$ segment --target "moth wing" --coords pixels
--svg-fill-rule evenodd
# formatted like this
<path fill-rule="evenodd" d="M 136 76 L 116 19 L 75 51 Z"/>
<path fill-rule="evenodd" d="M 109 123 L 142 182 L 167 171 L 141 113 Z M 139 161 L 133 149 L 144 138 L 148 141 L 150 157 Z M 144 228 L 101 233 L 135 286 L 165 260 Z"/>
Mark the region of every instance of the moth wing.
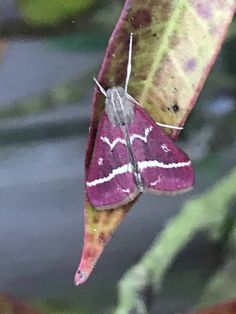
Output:
<path fill-rule="evenodd" d="M 161 129 L 155 122 L 139 105 L 135 105 L 134 110 L 134 118 L 128 129 L 131 135 L 132 149 L 135 159 L 138 163 L 138 167 L 144 184 L 144 189 L 154 192 L 171 193 L 182 192 L 191 188 L 194 183 L 194 171 L 191 162 L 186 154 L 174 144 L 174 143 Z"/>
<path fill-rule="evenodd" d="M 135 198 L 139 193 L 134 179 L 132 167 L 129 160 L 128 151 L 121 127 L 112 125 L 106 113 L 104 113 L 101 118 L 98 128 L 96 138 L 93 154 L 86 177 L 86 192 L 89 200 L 95 209 L 105 209 L 116 208 L 129 202 Z"/>

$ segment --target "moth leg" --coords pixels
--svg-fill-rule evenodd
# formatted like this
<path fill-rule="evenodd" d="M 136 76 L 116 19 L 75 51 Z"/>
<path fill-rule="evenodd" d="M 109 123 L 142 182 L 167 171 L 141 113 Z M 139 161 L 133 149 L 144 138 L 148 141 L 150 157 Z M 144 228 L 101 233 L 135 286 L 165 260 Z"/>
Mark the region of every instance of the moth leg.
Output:
<path fill-rule="evenodd" d="M 106 98 L 107 96 L 106 91 L 105 90 L 97 80 L 94 76 L 93 79 L 101 92 Z"/>
<path fill-rule="evenodd" d="M 156 122 L 157 125 L 163 127 L 175 129 L 180 130 L 184 129 L 182 128 L 184 127 L 179 127 L 166 124 L 161 124 L 163 123 Z"/>

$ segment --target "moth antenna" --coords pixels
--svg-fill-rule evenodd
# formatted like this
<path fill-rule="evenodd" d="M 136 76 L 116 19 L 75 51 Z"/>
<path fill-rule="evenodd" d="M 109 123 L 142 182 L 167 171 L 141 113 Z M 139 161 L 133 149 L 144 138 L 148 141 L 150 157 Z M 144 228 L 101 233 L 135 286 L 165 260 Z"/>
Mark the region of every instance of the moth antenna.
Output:
<path fill-rule="evenodd" d="M 122 100 L 119 93 L 115 87 L 115 90 L 120 103 L 122 111 L 122 114 L 124 114 L 124 107 L 122 101 Z"/>
<path fill-rule="evenodd" d="M 156 122 L 157 125 L 163 127 L 175 129 L 180 130 L 184 129 L 182 128 L 184 127 L 179 127 L 166 124 L 161 124 L 163 123 Z"/>
<path fill-rule="evenodd" d="M 132 65 L 131 67 L 132 51 L 133 37 L 133 33 L 130 34 L 129 51 L 128 57 L 127 70 L 127 74 L 125 84 L 125 93 L 129 92 L 128 91 L 128 86 L 131 73 L 131 71 Z"/>
<path fill-rule="evenodd" d="M 107 96 L 106 91 L 105 90 L 97 80 L 94 76 L 93 79 L 101 92 L 106 98 Z"/>
<path fill-rule="evenodd" d="M 116 88 L 115 88 L 117 95 L 118 98 L 121 106 L 121 109 L 124 121 L 125 121 L 124 111 L 124 107 L 122 101 L 122 100 L 119 93 L 118 92 Z M 126 127 L 126 132 L 128 136 L 128 130 Z M 119 117 L 118 113 L 117 116 Z"/>
<path fill-rule="evenodd" d="M 123 135 L 127 142 L 127 139 L 129 139 L 128 128 L 127 130 L 127 126 L 126 124 L 123 128 L 122 126 L 122 122 L 117 111 L 114 101 L 114 96 L 112 92 L 111 97 L 111 101 L 117 120 L 119 123 L 120 124 Z M 122 111 L 122 114 L 125 122 L 124 113 L 124 108 L 122 102 L 122 100 L 118 92 L 115 87 L 115 89 L 117 94 L 117 96 L 119 99 Z M 128 152 L 129 154 L 129 151 Z"/>

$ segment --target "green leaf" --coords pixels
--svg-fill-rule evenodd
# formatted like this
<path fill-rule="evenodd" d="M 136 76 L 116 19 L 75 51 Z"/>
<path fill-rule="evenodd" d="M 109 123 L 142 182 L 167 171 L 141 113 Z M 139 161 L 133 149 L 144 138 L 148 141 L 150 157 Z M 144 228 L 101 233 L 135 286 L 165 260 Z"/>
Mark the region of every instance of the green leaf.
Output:
<path fill-rule="evenodd" d="M 195 234 L 201 230 L 209 231 L 213 227 L 220 226 L 224 223 L 228 213 L 228 208 L 230 203 L 235 201 L 236 197 L 235 180 L 236 182 L 236 166 L 228 176 L 220 180 L 209 190 L 199 196 L 198 198 L 188 201 L 182 209 L 176 216 L 169 220 L 164 230 L 157 236 L 152 245 L 139 262 L 128 271 L 121 280 L 119 284 L 119 301 L 115 314 L 129 313 L 133 311 L 136 313 L 148 314 L 144 298 L 140 298 L 147 287 L 156 292 L 161 286 L 165 275 L 169 267 L 177 255 L 186 244 L 192 239 Z M 235 278 L 227 273 L 223 269 L 224 278 L 221 278 L 221 287 L 225 288 L 224 284 L 226 277 Z M 140 307 L 143 310 L 139 312 Z"/>
<path fill-rule="evenodd" d="M 46 1 L 36 0 L 30 1 L 32 0 L 18 0 L 20 7 L 27 22 L 38 25 L 50 25 L 61 22 L 69 17 L 75 16 L 76 14 L 81 13 L 85 11 L 91 7 L 97 0 L 72 0 L 68 1 L 62 0 L 52 0 Z"/>

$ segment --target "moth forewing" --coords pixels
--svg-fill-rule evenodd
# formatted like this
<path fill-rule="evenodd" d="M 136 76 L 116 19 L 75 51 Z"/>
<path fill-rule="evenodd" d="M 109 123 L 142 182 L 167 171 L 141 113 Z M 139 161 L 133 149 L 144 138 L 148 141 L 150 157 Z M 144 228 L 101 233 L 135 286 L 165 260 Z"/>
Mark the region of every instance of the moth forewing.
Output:
<path fill-rule="evenodd" d="M 101 118 L 99 124 L 92 158 L 86 182 L 86 189 L 88 197 L 92 205 L 97 209 L 112 209 L 128 203 L 136 198 L 138 194 L 142 191 L 142 186 L 141 177 L 138 171 L 138 167 L 132 151 L 132 144 L 130 141 L 129 127 L 134 118 L 134 104 L 128 99 L 124 89 L 120 86 L 106 90 L 105 111 Z"/>

